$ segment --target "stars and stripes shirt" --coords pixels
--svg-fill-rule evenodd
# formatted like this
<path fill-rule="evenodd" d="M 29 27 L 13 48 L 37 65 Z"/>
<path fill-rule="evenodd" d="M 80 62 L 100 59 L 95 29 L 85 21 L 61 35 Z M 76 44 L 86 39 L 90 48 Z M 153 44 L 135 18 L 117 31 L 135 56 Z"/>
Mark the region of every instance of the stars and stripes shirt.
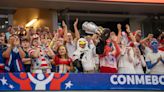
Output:
<path fill-rule="evenodd" d="M 38 57 L 36 58 L 34 58 L 32 57 L 32 69 L 45 69 L 49 68 L 50 69 L 51 68 L 51 64 L 48 56 L 46 53 L 48 52 L 47 48 L 44 48 L 40 47 L 40 53 Z M 29 56 L 31 56 L 31 54 L 35 52 L 37 50 L 33 48 L 31 48 L 28 50 Z"/>

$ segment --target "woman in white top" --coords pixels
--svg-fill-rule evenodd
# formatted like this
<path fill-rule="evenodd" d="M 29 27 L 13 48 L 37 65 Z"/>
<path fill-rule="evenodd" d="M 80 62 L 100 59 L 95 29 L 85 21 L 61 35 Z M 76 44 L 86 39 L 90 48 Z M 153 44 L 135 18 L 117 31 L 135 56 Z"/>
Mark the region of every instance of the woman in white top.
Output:
<path fill-rule="evenodd" d="M 129 47 L 122 45 L 121 48 L 121 54 L 119 58 L 118 69 L 118 73 L 134 74 L 136 73 L 135 69 L 134 68 L 134 52 L 132 48 L 133 47 Z"/>
<path fill-rule="evenodd" d="M 121 53 L 118 59 L 119 63 L 118 64 L 118 73 L 133 74 L 137 73 L 136 72 L 134 66 L 134 52 L 132 47 L 128 46 L 129 41 L 126 33 L 124 32 L 122 32 L 122 36 L 121 43 L 120 48 L 121 46 Z M 126 27 L 126 31 L 130 34 L 130 29 L 128 24 Z"/>
<path fill-rule="evenodd" d="M 134 46 L 133 48 L 134 52 L 134 67 L 137 74 L 144 74 L 143 67 L 147 66 L 146 65 L 143 55 L 141 55 L 141 53 L 138 47 Z"/>

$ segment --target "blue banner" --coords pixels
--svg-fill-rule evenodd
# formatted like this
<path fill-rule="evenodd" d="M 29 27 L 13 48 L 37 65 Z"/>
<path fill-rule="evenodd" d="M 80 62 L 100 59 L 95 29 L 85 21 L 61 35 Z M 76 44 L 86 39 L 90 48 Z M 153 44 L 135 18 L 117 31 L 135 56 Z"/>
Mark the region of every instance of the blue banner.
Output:
<path fill-rule="evenodd" d="M 164 75 L 149 75 L 125 74 L 73 74 L 69 73 L 63 74 L 55 73 L 45 74 L 41 74 L 21 73 L 1 73 L 0 76 L 0 90 L 164 90 Z"/>

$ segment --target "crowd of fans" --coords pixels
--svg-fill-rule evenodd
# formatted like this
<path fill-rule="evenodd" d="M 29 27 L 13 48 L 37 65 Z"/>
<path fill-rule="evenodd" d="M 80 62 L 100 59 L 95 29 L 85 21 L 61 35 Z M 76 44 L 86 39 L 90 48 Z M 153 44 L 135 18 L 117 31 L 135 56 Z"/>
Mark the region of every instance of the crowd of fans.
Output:
<path fill-rule="evenodd" d="M 148 34 L 148 36 L 142 39 L 142 30 L 136 30 L 135 32 L 131 32 L 130 27 L 127 23 L 125 32 L 122 29 L 122 25 L 117 23 L 117 29 L 113 30 L 106 28 L 98 27 L 91 23 L 87 22 L 82 25 L 83 30 L 85 31 L 85 35 L 80 33 L 77 27 L 78 23 L 78 19 L 76 19 L 73 26 L 75 31 L 68 31 L 67 25 L 62 20 L 62 27 L 54 31 L 50 31 L 48 27 L 34 29 L 33 27 L 28 29 L 21 27 L 15 30 L 12 26 L 9 26 L 6 32 L 0 34 L 0 73 L 7 72 L 21 72 L 44 73 L 48 73 L 53 72 L 64 73 L 68 72 L 73 73 L 113 73 L 136 74 L 142 74 L 146 73 L 153 74 L 164 74 L 164 32 L 161 33 L 158 38 L 153 38 L 153 34 Z M 118 30 L 118 34 L 114 33 Z"/>

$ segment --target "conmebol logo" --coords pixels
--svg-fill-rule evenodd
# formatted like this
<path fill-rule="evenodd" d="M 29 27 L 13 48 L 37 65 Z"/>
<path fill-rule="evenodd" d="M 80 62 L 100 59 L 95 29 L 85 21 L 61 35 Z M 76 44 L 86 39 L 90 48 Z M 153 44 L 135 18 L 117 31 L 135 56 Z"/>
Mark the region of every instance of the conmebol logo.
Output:
<path fill-rule="evenodd" d="M 163 75 L 159 76 L 155 75 L 112 75 L 110 78 L 110 82 L 115 85 L 125 85 L 123 84 L 130 85 L 136 85 L 140 84 L 145 85 L 160 85 L 158 84 L 163 85 L 164 85 L 164 76 Z"/>

